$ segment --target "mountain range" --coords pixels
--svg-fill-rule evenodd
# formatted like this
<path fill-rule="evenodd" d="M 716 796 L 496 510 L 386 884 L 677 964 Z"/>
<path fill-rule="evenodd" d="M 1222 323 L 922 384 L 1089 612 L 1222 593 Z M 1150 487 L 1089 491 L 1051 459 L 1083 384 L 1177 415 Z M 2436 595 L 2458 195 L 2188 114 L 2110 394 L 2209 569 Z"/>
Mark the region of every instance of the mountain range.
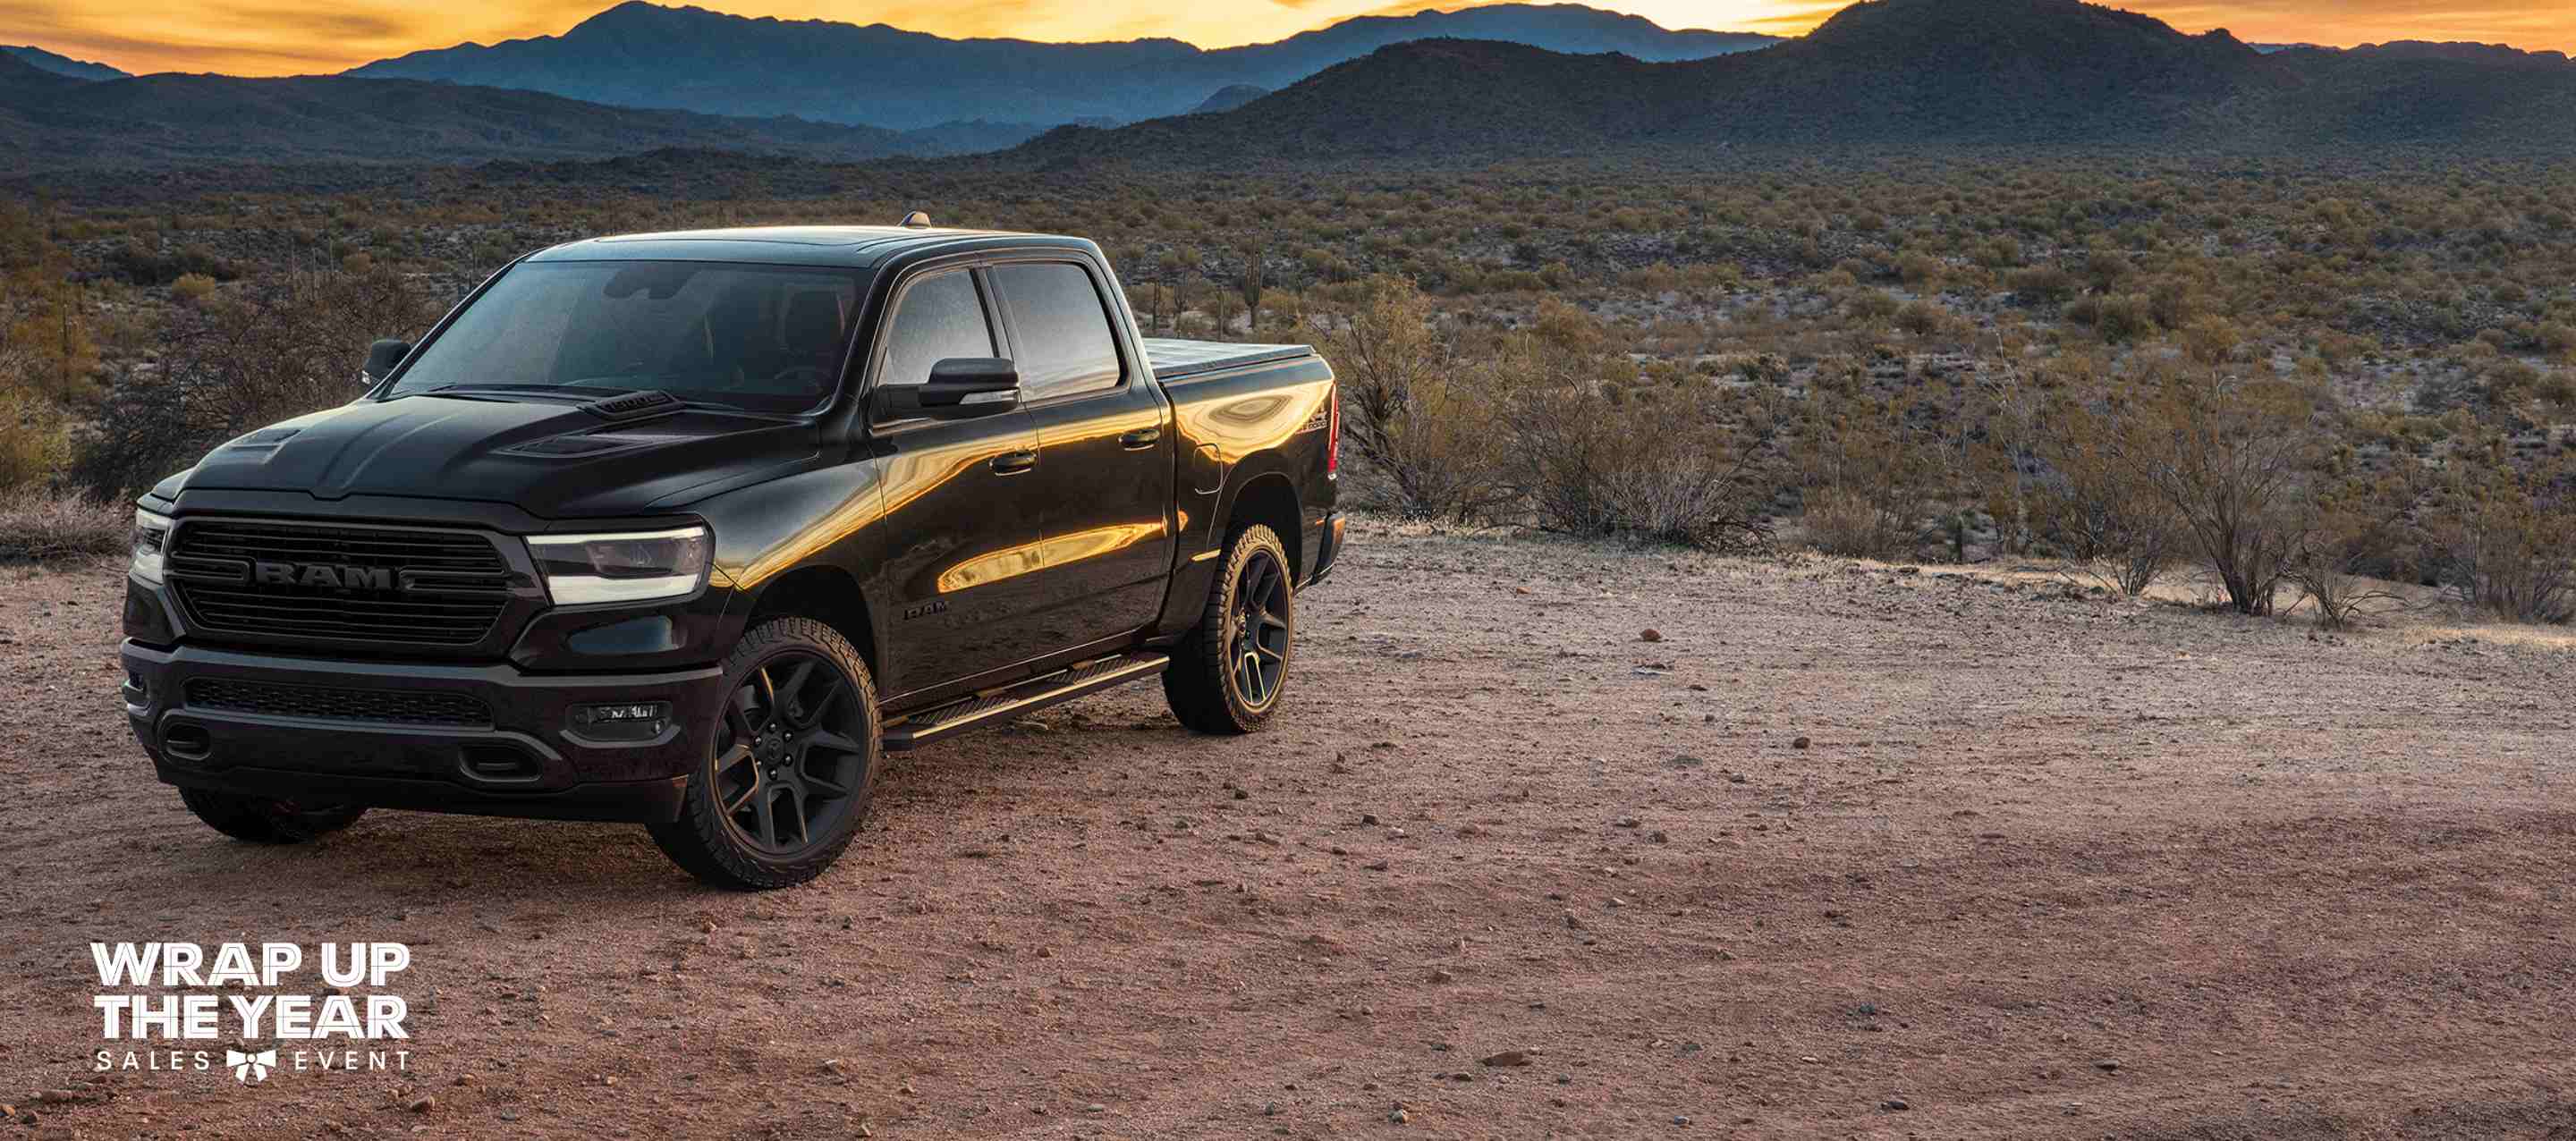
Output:
<path fill-rule="evenodd" d="M 757 117 L 789 115 L 816 120 L 911 129 L 970 119 L 1052 125 L 1086 119 L 1135 120 L 1187 113 L 1221 89 L 1242 84 L 1275 90 L 1393 43 L 1430 38 L 1494 39 L 1579 55 L 1618 51 L 1643 60 L 1687 60 L 1768 46 L 1775 38 L 1749 33 L 1668 30 L 1642 18 L 1570 4 L 1496 4 L 1453 11 L 1353 18 L 1276 42 L 1208 51 L 1173 39 L 1071 44 L 1008 39 L 950 39 L 886 26 L 755 18 L 627 0 L 558 35 L 420 51 L 350 69 L 352 77 L 417 79 L 541 91 L 595 102 Z"/>
<path fill-rule="evenodd" d="M 87 80 L 101 80 L 131 78 L 129 73 L 104 64 L 72 59 L 36 46 L 0 46 L 0 54 L 13 57 L 40 70 L 73 78 Z"/>
<path fill-rule="evenodd" d="M 264 79 L 172 74 L 101 80 L 78 79 L 35 67 L 14 54 L 0 53 L 0 150 L 15 170 L 108 165 L 301 161 L 446 162 L 501 158 L 600 158 L 677 147 L 794 154 L 851 160 L 990 149 L 1026 138 L 1025 129 L 983 134 L 975 123 L 915 133 L 790 119 L 746 119 L 592 104 L 539 93 L 406 81 L 315 77 Z"/>
<path fill-rule="evenodd" d="M 780 99 L 840 90 L 845 114 L 867 101 L 822 79 L 862 43 L 914 44 L 923 58 L 880 60 L 879 88 L 936 70 L 952 104 L 916 97 L 907 131 L 783 115 L 753 117 L 602 103 L 511 87 L 355 74 L 274 79 L 171 75 L 75 79 L 60 56 L 0 50 L 0 149 L 30 168 L 103 165 L 596 158 L 678 147 L 842 161 L 1002 151 L 979 161 L 1050 169 L 1065 165 L 1275 167 L 1324 161 L 1455 163 L 1623 151 L 1684 164 L 1733 150 L 1806 157 L 1849 148 L 2003 154 L 2040 147 L 2373 157 L 2389 147 L 2440 148 L 2477 156 L 2576 157 L 2576 67 L 2563 54 L 2467 44 L 2394 43 L 2355 49 L 2247 46 L 2222 29 L 2190 36 L 2152 18 L 2072 0 L 1863 0 L 1805 36 L 1753 50 L 1660 60 L 1629 52 L 1571 54 L 1499 39 L 1455 36 L 1389 43 L 1299 78 L 1298 68 L 1380 38 L 1472 17 L 1482 31 L 1583 28 L 1647 36 L 1667 56 L 1728 44 L 1577 6 L 1498 5 L 1415 17 L 1357 20 L 1277 44 L 1209 52 L 1168 41 L 1081 45 L 945 40 L 886 28 L 784 23 L 628 2 L 527 50 L 557 51 L 617 32 L 630 84 L 668 75 L 709 76 L 691 99 L 729 88 L 716 67 L 678 63 L 724 34 L 856 36 L 811 48 L 807 62 L 769 61 Z M 1167 116 L 1118 127 L 1115 115 L 1039 133 L 1039 125 L 1149 94 L 1173 106 Z M 1049 94 L 1072 76 L 1092 76 L 1090 94 Z M 994 93 L 1032 92 L 1015 104 Z"/>
<path fill-rule="evenodd" d="M 2009 150 L 2039 146 L 2199 148 L 2250 153 L 2368 153 L 2368 147 L 2433 145 L 2486 154 L 2576 156 L 2576 68 L 2559 55 L 2466 45 L 2395 44 L 2350 51 L 2297 47 L 2265 54 L 2219 30 L 2188 36 L 2153 18 L 2071 0 L 1864 0 L 1841 11 L 1807 36 L 1763 50 L 1696 61 L 1656 63 L 1613 55 L 1571 57 L 1510 44 L 1441 39 L 1391 46 L 1236 109 L 1102 130 L 1063 128 L 1036 139 L 1011 157 L 1045 163 L 1252 164 L 1273 160 L 1510 158 L 1627 149 L 1679 159 L 1731 147 Z"/>

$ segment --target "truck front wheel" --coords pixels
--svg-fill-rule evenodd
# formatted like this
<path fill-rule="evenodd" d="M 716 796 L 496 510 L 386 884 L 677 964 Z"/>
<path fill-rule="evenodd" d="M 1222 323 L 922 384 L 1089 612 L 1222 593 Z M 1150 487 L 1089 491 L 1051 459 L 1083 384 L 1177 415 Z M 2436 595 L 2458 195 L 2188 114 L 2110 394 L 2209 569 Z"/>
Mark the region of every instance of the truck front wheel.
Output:
<path fill-rule="evenodd" d="M 655 842 L 674 862 L 709 884 L 735 890 L 770 890 L 809 881 L 833 864 L 865 820 L 880 753 L 876 698 L 867 665 L 840 633 L 813 619 L 782 616 L 749 630 L 727 660 L 728 700 L 719 713 L 709 757 L 691 776 L 677 822 L 647 825 Z"/>
<path fill-rule="evenodd" d="M 1232 536 L 1198 627 L 1181 639 L 1163 676 L 1167 699 L 1176 717 L 1189 729 L 1208 734 L 1237 735 L 1259 730 L 1278 708 L 1293 653 L 1294 588 L 1281 538 L 1267 525 L 1253 525 Z"/>
<path fill-rule="evenodd" d="M 184 804 L 203 822 L 228 836 L 255 843 L 278 844 L 301 843 L 347 827 L 366 813 L 364 806 L 327 804 L 317 805 L 191 788 L 179 789 Z"/>

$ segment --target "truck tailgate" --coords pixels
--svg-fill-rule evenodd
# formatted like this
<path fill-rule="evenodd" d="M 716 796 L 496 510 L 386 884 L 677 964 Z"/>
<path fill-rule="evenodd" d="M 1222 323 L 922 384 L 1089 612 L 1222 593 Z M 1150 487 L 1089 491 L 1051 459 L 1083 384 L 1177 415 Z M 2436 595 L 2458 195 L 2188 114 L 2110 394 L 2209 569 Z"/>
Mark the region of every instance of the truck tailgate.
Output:
<path fill-rule="evenodd" d="M 1231 343 L 1169 338 L 1141 338 L 1150 367 L 1157 379 L 1165 383 L 1222 370 L 1315 355 L 1315 350 L 1308 345 Z"/>

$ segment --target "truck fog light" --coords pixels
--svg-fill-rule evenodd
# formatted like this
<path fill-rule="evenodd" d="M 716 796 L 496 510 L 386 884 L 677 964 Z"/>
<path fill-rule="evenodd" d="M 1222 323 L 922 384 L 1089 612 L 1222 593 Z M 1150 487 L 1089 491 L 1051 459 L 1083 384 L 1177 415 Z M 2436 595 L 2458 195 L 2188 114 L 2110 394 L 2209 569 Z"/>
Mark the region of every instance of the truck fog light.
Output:
<path fill-rule="evenodd" d="M 670 706 L 664 702 L 637 702 L 575 706 L 569 711 L 573 730 L 590 738 L 608 740 L 646 740 L 660 735 L 670 722 Z"/>

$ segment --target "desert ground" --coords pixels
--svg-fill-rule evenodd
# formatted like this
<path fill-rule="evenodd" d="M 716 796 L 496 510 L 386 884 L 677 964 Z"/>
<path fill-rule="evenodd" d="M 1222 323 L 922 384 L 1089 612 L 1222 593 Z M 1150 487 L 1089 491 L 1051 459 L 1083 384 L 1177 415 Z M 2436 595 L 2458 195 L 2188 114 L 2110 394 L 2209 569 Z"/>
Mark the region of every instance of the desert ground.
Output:
<path fill-rule="evenodd" d="M 2355 634 L 2091 594 L 2030 574 L 1717 556 L 1367 525 L 1336 577 L 1302 598 L 1291 704 L 1269 734 L 1223 741 L 1184 734 L 1148 686 L 1061 707 L 1002 731 L 890 759 L 868 829 L 834 872 L 802 890 L 743 896 L 699 888 L 633 829 L 378 812 L 314 847 L 253 848 L 201 827 L 148 771 L 116 708 L 119 566 L 0 570 L 0 766 L 15 787 L 0 817 L 0 1096 L 17 1115 L 0 1137 L 516 1137 L 2537 1137 L 2575 1132 L 2576 638 L 2390 616 Z M 414 1004 L 408 1073 L 98 1072 L 91 940 L 402 940 L 415 960 L 393 987 Z"/>

